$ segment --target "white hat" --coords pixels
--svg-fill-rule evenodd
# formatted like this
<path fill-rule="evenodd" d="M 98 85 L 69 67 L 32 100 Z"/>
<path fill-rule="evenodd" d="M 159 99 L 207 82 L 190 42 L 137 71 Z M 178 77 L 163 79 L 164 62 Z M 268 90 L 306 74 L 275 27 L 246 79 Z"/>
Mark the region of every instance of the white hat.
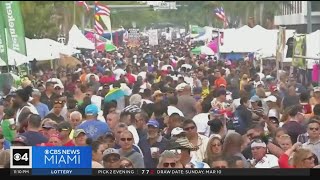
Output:
<path fill-rule="evenodd" d="M 259 142 L 254 142 L 251 144 L 251 148 L 258 147 L 262 147 L 266 148 L 266 143 L 262 142 L 261 143 Z"/>
<path fill-rule="evenodd" d="M 183 113 L 177 108 L 176 108 L 172 106 L 168 106 L 168 108 L 167 112 L 168 116 L 170 116 L 175 113 L 179 114 L 179 116 L 184 117 Z"/>
<path fill-rule="evenodd" d="M 314 92 L 320 92 L 320 87 L 314 87 L 313 91 L 314 89 Z"/>
<path fill-rule="evenodd" d="M 59 87 L 62 89 L 64 89 L 64 86 L 62 84 L 56 83 L 55 85 L 54 83 L 54 88 Z"/>
<path fill-rule="evenodd" d="M 179 83 L 181 84 L 177 85 L 176 89 L 175 87 L 176 91 L 183 91 L 184 89 L 187 85 L 186 83 Z"/>
<path fill-rule="evenodd" d="M 266 102 L 270 101 L 273 102 L 277 102 L 277 98 L 275 96 L 271 95 L 272 96 L 268 96 L 265 100 Z"/>
<path fill-rule="evenodd" d="M 182 128 L 178 127 L 174 128 L 171 132 L 171 136 L 175 136 L 185 132 Z"/>
<path fill-rule="evenodd" d="M 262 81 L 258 81 L 256 84 L 256 87 L 260 86 L 258 85 L 263 85 L 264 87 L 264 83 Z"/>
<path fill-rule="evenodd" d="M 276 109 L 272 109 L 268 112 L 268 116 L 269 118 L 272 117 L 279 119 L 279 114 Z"/>

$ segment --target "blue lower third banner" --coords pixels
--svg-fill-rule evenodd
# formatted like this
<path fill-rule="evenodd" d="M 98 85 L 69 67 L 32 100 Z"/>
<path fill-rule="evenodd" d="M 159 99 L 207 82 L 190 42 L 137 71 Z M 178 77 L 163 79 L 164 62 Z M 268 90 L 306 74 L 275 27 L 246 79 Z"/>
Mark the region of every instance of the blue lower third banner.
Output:
<path fill-rule="evenodd" d="M 44 147 L 39 146 L 35 147 L 32 147 L 32 175 L 92 175 L 92 152 L 91 147 L 87 146 L 81 147 L 77 146 L 69 147 Z"/>

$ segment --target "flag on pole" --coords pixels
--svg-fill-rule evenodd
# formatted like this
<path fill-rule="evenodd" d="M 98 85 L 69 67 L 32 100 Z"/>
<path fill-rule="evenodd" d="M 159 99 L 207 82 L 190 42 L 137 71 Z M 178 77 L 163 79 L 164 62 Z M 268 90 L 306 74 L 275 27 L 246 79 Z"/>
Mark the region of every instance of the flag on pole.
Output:
<path fill-rule="evenodd" d="M 94 28 L 96 33 L 100 35 L 102 35 L 104 32 L 103 26 L 101 24 L 97 19 L 98 18 L 95 19 Z"/>
<path fill-rule="evenodd" d="M 90 8 L 86 2 L 87 1 L 77 1 L 77 5 L 81 6 L 85 6 L 86 10 L 89 11 L 90 9 Z"/>
<path fill-rule="evenodd" d="M 6 63 L 8 66 L 8 59 L 7 48 L 6 41 L 5 24 L 4 19 L 2 13 L 0 13 L 0 30 L 1 28 L 0 35 L 0 59 Z M 1 8 L 1 3 L 0 6 Z"/>
<path fill-rule="evenodd" d="M 229 23 L 228 25 L 228 20 L 226 16 L 223 8 L 221 7 L 216 8 L 214 9 L 214 13 L 220 20 L 224 22 L 224 26 L 225 28 L 228 27 Z"/>
<path fill-rule="evenodd" d="M 95 15 L 103 15 L 110 16 L 110 10 L 108 6 L 100 4 L 96 1 L 95 2 Z"/>
<path fill-rule="evenodd" d="M 1 11 L 3 15 L 3 17 L 5 21 L 5 25 L 7 29 L 7 45 L 8 49 L 11 49 L 21 54 L 26 55 L 27 55 L 26 50 L 25 36 L 24 27 L 23 21 L 20 9 L 20 2 L 16 1 L 2 1 L 1 4 Z M 0 29 L 1 32 L 4 29 Z"/>

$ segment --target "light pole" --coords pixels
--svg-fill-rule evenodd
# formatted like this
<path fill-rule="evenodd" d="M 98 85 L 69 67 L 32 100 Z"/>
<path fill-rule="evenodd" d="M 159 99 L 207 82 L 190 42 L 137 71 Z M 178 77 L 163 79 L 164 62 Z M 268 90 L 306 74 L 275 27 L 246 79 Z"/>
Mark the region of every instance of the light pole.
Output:
<path fill-rule="evenodd" d="M 307 32 L 309 35 L 312 31 L 312 25 L 311 12 L 312 10 L 311 5 L 311 1 L 307 1 Z"/>

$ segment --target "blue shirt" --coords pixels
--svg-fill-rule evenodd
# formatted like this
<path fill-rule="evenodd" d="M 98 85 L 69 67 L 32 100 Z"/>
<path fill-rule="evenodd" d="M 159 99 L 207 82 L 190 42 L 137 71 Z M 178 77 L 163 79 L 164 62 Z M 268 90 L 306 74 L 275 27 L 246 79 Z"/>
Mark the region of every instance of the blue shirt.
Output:
<path fill-rule="evenodd" d="M 88 120 L 90 121 L 85 121 L 85 122 L 79 125 L 78 125 L 76 129 L 81 129 L 85 130 L 86 134 L 88 138 L 92 138 L 93 140 L 97 140 L 98 137 L 103 135 L 110 131 L 110 129 L 107 123 L 99 121 L 100 120 Z"/>
<path fill-rule="evenodd" d="M 46 104 L 39 102 L 41 103 L 39 103 L 36 105 L 34 105 L 36 109 L 39 114 L 39 116 L 42 118 L 40 119 L 44 119 L 44 118 L 49 112 L 48 106 Z"/>
<path fill-rule="evenodd" d="M 27 143 L 26 141 L 27 146 L 35 146 L 42 143 L 47 143 L 48 141 L 48 139 L 43 135 L 39 132 L 29 131 L 27 131 L 21 134 L 21 135 L 27 138 Z"/>

